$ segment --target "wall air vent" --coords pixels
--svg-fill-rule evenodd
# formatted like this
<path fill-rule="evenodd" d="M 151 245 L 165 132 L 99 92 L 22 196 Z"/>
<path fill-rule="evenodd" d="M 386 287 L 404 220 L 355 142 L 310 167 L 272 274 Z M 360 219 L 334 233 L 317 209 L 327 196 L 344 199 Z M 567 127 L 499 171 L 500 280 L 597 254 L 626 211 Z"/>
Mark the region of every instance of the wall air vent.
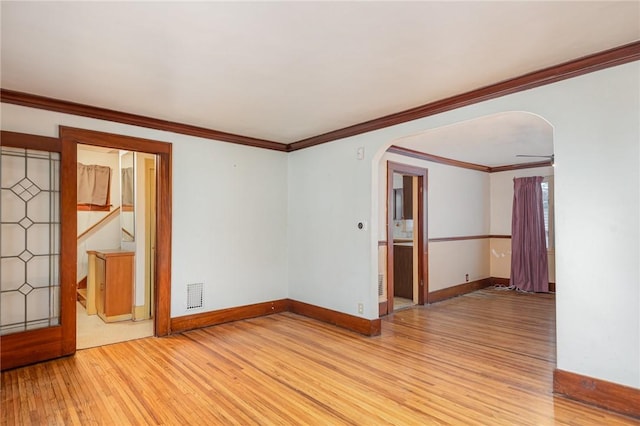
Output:
<path fill-rule="evenodd" d="M 196 283 L 192 284 L 187 284 L 187 310 L 195 309 L 203 307 L 203 283 Z"/>
<path fill-rule="evenodd" d="M 378 277 L 378 295 L 379 297 L 384 295 L 384 274 L 379 274 Z"/>

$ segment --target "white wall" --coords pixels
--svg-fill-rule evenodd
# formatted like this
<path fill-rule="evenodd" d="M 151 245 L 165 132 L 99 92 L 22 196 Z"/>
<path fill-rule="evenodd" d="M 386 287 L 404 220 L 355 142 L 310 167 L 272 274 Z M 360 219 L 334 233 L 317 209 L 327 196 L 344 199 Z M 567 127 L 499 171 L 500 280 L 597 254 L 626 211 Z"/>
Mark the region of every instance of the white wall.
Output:
<path fill-rule="evenodd" d="M 377 317 L 378 208 L 379 162 L 384 150 L 397 139 L 426 130 L 490 114 L 507 111 L 528 111 L 540 115 L 554 125 L 556 226 L 557 320 L 557 367 L 562 369 L 640 389 L 640 292 L 639 287 L 640 223 L 640 63 L 635 62 L 376 131 L 291 153 L 284 154 L 11 105 L 2 105 L 2 129 L 56 137 L 59 124 L 174 142 L 174 162 L 172 316 L 185 314 L 185 284 L 204 281 L 207 310 L 287 297 L 292 298 L 356 315 L 356 303 L 363 302 L 367 319 Z M 356 160 L 357 147 L 365 147 L 365 160 Z M 357 230 L 358 221 L 366 221 L 367 229 Z"/>
<path fill-rule="evenodd" d="M 355 301 L 363 301 L 367 318 L 377 317 L 378 208 L 385 208 L 379 199 L 379 160 L 386 148 L 399 138 L 422 131 L 490 114 L 507 111 L 526 111 L 539 114 L 554 126 L 555 167 L 557 308 L 557 350 L 558 368 L 638 388 L 640 384 L 640 296 L 638 280 L 639 268 L 639 171 L 640 64 L 635 62 L 373 132 L 295 152 L 289 157 L 290 249 L 290 293 L 293 298 L 355 314 Z M 375 218 L 367 237 L 354 229 L 355 221 L 367 216 Z M 367 161 L 358 163 L 354 157 L 358 146 L 365 147 Z"/>
<path fill-rule="evenodd" d="M 545 176 L 552 176 L 554 173 L 554 167 L 541 167 L 539 168 L 525 169 L 492 173 L 490 175 L 490 205 L 491 211 L 490 230 L 490 234 L 495 235 L 511 235 L 511 223 L 513 199 L 513 179 L 517 177 Z"/>
<path fill-rule="evenodd" d="M 378 196 L 382 206 L 378 211 L 378 238 L 386 241 L 386 210 L 384 205 L 386 201 L 386 174 L 388 161 L 424 168 L 428 170 L 427 213 L 428 238 L 438 238 L 489 234 L 490 210 L 490 182 L 488 173 L 445 165 L 391 153 L 384 153 L 378 167 Z M 476 240 L 436 242 L 429 243 L 429 278 L 428 287 L 430 292 L 465 283 L 465 275 L 469 274 L 470 281 L 489 277 L 489 250 L 488 241 Z"/>
<path fill-rule="evenodd" d="M 369 175 L 370 157 L 358 161 L 356 155 L 357 146 L 347 139 L 336 143 L 329 143 L 332 149 L 327 150 L 324 145 L 289 153 L 289 222 L 288 226 L 289 262 L 289 294 L 292 299 L 356 315 L 358 303 L 363 303 L 367 318 L 377 318 L 377 281 L 375 287 L 371 286 L 372 270 L 371 253 L 372 239 L 369 229 L 372 225 L 371 200 Z M 367 222 L 367 229 L 358 229 L 357 222 Z M 375 251 L 377 257 L 377 239 Z"/>
<path fill-rule="evenodd" d="M 118 215 L 109 222 L 104 225 L 96 232 L 78 241 L 77 248 L 77 275 L 76 280 L 79 281 L 88 275 L 88 260 L 87 251 L 101 249 L 116 249 L 120 247 L 120 223 Z M 77 155 L 77 161 L 87 165 L 101 165 L 111 167 L 111 178 L 110 193 L 111 211 L 120 206 L 119 163 L 119 157 L 117 152 L 112 153 L 95 151 L 91 150 L 79 149 Z M 95 211 L 77 211 L 77 235 L 81 234 L 109 214 L 109 212 Z"/>
<path fill-rule="evenodd" d="M 69 126 L 165 141 L 173 144 L 173 204 L 171 317 L 175 317 L 201 311 L 186 311 L 186 284 L 204 282 L 204 311 L 279 299 L 287 297 L 287 157 L 285 153 L 258 149 L 115 123 L 7 104 L 1 104 L 1 129 L 57 138 L 59 125 Z"/>

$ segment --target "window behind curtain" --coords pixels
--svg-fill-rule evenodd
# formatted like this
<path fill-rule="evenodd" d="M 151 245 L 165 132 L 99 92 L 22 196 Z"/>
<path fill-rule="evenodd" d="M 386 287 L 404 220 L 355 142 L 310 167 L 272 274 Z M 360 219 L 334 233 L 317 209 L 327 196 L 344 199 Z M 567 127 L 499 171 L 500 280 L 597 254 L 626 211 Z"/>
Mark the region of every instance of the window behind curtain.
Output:
<path fill-rule="evenodd" d="M 554 228 L 553 219 L 554 215 L 553 196 L 553 176 L 547 176 L 541 183 L 543 198 L 543 208 L 547 249 L 553 249 L 554 245 Z"/>

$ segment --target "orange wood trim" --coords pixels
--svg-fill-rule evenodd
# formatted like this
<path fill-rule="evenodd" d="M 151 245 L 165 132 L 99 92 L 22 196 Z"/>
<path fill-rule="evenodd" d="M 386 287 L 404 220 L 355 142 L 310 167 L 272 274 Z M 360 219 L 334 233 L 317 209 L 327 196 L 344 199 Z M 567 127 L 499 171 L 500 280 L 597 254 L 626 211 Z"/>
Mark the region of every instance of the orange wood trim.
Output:
<path fill-rule="evenodd" d="M 555 282 L 549 282 L 549 292 L 551 292 L 555 293 L 556 291 L 556 286 Z"/>
<path fill-rule="evenodd" d="M 393 200 L 393 173 L 399 173 L 405 175 L 418 176 L 418 208 L 417 229 L 421 231 L 418 236 L 417 240 L 418 254 L 418 274 L 420 281 L 418 288 L 418 304 L 423 304 L 428 302 L 428 282 L 429 278 L 428 267 L 428 231 L 427 226 L 428 222 L 426 217 L 428 209 L 427 203 L 428 173 L 427 169 L 395 162 L 387 161 L 387 198 L 386 202 L 387 214 L 387 221 L 386 225 L 387 237 L 387 241 L 394 241 L 393 232 L 393 210 L 389 208 L 390 200 Z M 387 244 L 387 313 L 393 312 L 394 274 L 394 244 Z"/>
<path fill-rule="evenodd" d="M 535 162 L 492 167 L 471 163 L 461 161 L 443 157 L 393 145 L 387 149 L 387 152 L 428 161 L 447 165 L 457 167 L 490 173 L 507 171 L 534 168 L 551 166 L 554 164 L 550 161 Z"/>
<path fill-rule="evenodd" d="M 379 240 L 378 243 L 379 248 L 381 246 L 387 246 L 387 244 L 388 244 L 386 240 Z"/>
<path fill-rule="evenodd" d="M 171 288 L 172 234 L 172 145 L 168 143 L 168 152 L 157 154 L 156 179 L 156 247 L 155 272 L 156 285 L 155 298 L 156 307 L 155 330 L 156 336 L 164 336 L 170 334 Z"/>
<path fill-rule="evenodd" d="M 158 162 L 156 176 L 157 181 L 156 236 L 156 287 L 155 296 L 156 312 L 154 325 L 156 336 L 164 336 L 170 333 L 171 285 L 171 248 L 172 226 L 172 144 L 153 140 L 81 129 L 69 127 L 60 126 L 59 131 L 62 142 L 71 145 L 75 154 L 78 143 L 155 154 Z M 73 217 L 74 253 L 76 253 L 76 225 L 77 215 L 75 208 L 76 187 L 75 183 L 76 171 L 74 154 L 73 180 L 74 212 Z M 74 264 L 74 278 L 76 273 Z"/>
<path fill-rule="evenodd" d="M 640 40 L 632 43 L 596 53 L 500 82 L 467 92 L 410 109 L 301 140 L 288 145 L 288 151 L 293 151 L 380 129 L 459 108 L 492 99 L 549 84 L 615 66 L 635 61 L 640 59 Z"/>
<path fill-rule="evenodd" d="M 317 306 L 293 300 L 290 300 L 290 311 L 297 314 L 305 316 L 353 331 L 368 336 L 376 336 L 381 334 L 381 322 L 380 318 L 371 320 Z"/>
<path fill-rule="evenodd" d="M 0 144 L 4 146 L 18 147 L 22 148 L 45 151 L 56 152 L 61 152 L 61 147 L 60 140 L 56 138 L 41 136 L 1 130 L 0 135 Z"/>
<path fill-rule="evenodd" d="M 86 276 L 80 280 L 77 284 L 77 289 L 80 289 L 85 288 L 86 290 L 87 284 L 87 276 Z"/>
<path fill-rule="evenodd" d="M 60 282 L 62 338 L 61 342 L 62 346 L 61 355 L 69 355 L 76 352 L 76 336 L 77 266 L 77 155 L 77 145 L 61 137 L 60 192 L 61 213 L 60 222 L 61 242 L 60 249 L 61 253 Z"/>
<path fill-rule="evenodd" d="M 447 165 L 457 167 L 485 172 L 490 172 L 490 167 L 461 161 L 438 156 L 393 145 L 387 149 L 387 152 L 428 161 Z"/>
<path fill-rule="evenodd" d="M 142 138 L 96 131 L 64 126 L 59 126 L 59 132 L 65 138 L 80 144 L 105 147 L 110 148 L 143 152 L 156 154 L 169 153 L 171 144 L 169 143 Z"/>
<path fill-rule="evenodd" d="M 217 310 L 179 317 L 175 317 L 171 319 L 171 332 L 174 333 L 235 321 L 258 317 L 277 313 L 289 311 L 289 303 L 288 299 L 282 299 L 273 301 Z"/>
<path fill-rule="evenodd" d="M 101 226 L 105 224 L 109 221 L 113 219 L 113 217 L 119 213 L 121 207 L 117 207 L 96 223 L 77 236 L 77 240 L 79 241 L 89 234 L 93 233 L 98 230 Z"/>
<path fill-rule="evenodd" d="M 111 207 L 111 205 L 106 205 L 104 206 L 92 204 L 78 204 L 77 207 L 77 211 L 90 211 L 99 212 L 110 211 Z"/>
<path fill-rule="evenodd" d="M 54 327 L 44 328 L 35 330 L 0 336 L 0 347 L 2 347 L 0 354 L 0 370 L 4 371 L 10 369 L 27 365 L 46 360 L 60 357 L 66 355 L 60 351 L 63 332 L 62 326 L 56 326 Z"/>
<path fill-rule="evenodd" d="M 433 303 L 469 293 L 488 287 L 492 285 L 492 278 L 487 278 L 465 283 L 451 287 L 435 291 L 429 293 L 429 303 Z"/>
<path fill-rule="evenodd" d="M 389 311 L 388 310 L 387 301 L 383 301 L 385 302 L 379 302 L 379 317 L 387 315 Z"/>
<path fill-rule="evenodd" d="M 254 304 L 171 318 L 171 332 L 174 333 L 240 320 L 263 316 L 281 312 L 290 312 L 305 316 L 369 336 L 379 335 L 381 331 L 381 323 L 379 319 L 371 320 L 297 301 L 288 299 L 282 299 L 273 301 Z"/>
<path fill-rule="evenodd" d="M 134 235 L 125 229 L 123 228 L 121 228 L 122 233 L 126 235 L 131 238 L 132 241 L 134 241 Z"/>
<path fill-rule="evenodd" d="M 57 99 L 6 89 L 0 89 L 0 100 L 6 103 L 82 116 L 137 126 L 220 141 L 280 151 L 286 151 L 286 144 L 224 132 L 192 125 L 149 117 L 88 105 Z"/>
<path fill-rule="evenodd" d="M 506 171 L 510 171 L 524 169 L 544 167 L 549 167 L 553 166 L 553 162 L 549 160 L 548 161 L 544 161 L 528 163 L 508 165 L 502 166 L 493 167 L 489 167 L 489 173 L 493 173 Z"/>
<path fill-rule="evenodd" d="M 466 240 L 487 239 L 492 237 L 489 235 L 477 235 L 475 236 L 461 236 L 451 237 L 431 238 L 429 239 L 429 243 L 439 242 L 458 241 Z"/>
<path fill-rule="evenodd" d="M 489 238 L 506 239 L 511 239 L 511 235 L 478 235 L 474 236 L 459 236 L 453 237 L 431 238 L 429 240 L 430 243 L 435 242 L 460 241 L 462 240 L 485 239 Z"/>
<path fill-rule="evenodd" d="M 562 370 L 556 368 L 554 371 L 553 392 L 577 401 L 601 407 L 619 413 L 637 418 L 640 418 L 640 389 L 630 387 Z"/>
<path fill-rule="evenodd" d="M 287 144 L 228 133 L 181 123 L 153 118 L 31 94 L 0 88 L 0 102 L 94 118 L 215 140 L 262 148 L 289 152 L 380 129 L 511 94 L 564 80 L 611 67 L 635 61 L 640 59 L 640 41 L 632 43 L 586 56 L 477 89 L 400 112 L 392 114 Z"/>

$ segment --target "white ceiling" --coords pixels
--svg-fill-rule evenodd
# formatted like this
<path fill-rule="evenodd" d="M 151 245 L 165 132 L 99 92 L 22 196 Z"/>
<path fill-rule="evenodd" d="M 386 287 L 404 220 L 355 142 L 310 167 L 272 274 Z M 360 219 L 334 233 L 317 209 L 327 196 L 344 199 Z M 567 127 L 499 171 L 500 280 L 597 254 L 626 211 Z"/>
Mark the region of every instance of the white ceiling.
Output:
<path fill-rule="evenodd" d="M 640 39 L 640 2 L 189 2 L 1 2 L 1 84 L 3 88 L 209 128 L 235 134 L 288 143 L 387 115 Z"/>
<path fill-rule="evenodd" d="M 546 120 L 534 114 L 523 112 L 505 112 L 475 119 L 427 131 L 398 140 L 394 145 L 443 157 L 490 167 L 545 161 L 551 160 L 543 156 L 553 156 L 553 128 Z M 524 157 L 518 157 L 518 155 L 527 155 L 542 156 L 538 158 Z"/>

